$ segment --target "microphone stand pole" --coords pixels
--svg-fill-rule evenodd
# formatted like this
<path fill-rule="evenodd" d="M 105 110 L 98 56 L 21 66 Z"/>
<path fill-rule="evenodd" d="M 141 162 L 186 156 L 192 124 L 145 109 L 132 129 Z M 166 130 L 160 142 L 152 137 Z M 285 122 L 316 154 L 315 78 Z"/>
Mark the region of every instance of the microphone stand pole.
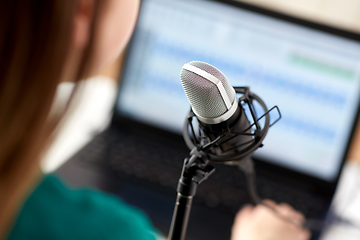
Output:
<path fill-rule="evenodd" d="M 192 204 L 192 200 L 196 193 L 197 185 L 208 178 L 215 170 L 215 168 L 209 165 L 207 165 L 208 161 L 203 151 L 199 151 L 196 149 L 191 150 L 191 157 L 184 160 L 184 163 L 181 176 L 178 183 L 177 192 L 177 198 L 172 220 L 169 235 L 167 240 L 184 240 L 186 235 L 187 227 Z"/>

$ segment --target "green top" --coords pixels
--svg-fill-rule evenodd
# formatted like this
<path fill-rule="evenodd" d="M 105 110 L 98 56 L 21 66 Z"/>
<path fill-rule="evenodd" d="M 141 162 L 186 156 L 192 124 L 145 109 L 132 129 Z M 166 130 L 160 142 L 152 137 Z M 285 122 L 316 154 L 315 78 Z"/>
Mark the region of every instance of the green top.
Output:
<path fill-rule="evenodd" d="M 42 181 L 39 185 L 27 200 L 22 209 L 10 234 L 8 240 L 84 240 L 147 240 L 155 240 L 156 231 L 151 224 L 147 217 L 139 210 L 126 204 L 117 197 L 108 195 L 92 190 L 74 190 L 67 187 L 56 177 L 52 175 L 44 176 Z"/>

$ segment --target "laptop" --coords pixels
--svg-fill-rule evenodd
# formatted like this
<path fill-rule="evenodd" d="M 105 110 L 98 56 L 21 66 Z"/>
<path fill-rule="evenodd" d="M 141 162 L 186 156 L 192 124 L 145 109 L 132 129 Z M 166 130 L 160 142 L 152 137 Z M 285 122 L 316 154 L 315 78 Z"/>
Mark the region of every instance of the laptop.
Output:
<path fill-rule="evenodd" d="M 276 105 L 280 108 L 283 118 L 270 129 L 262 147 L 253 156 L 256 167 L 258 191 L 261 197 L 289 203 L 312 220 L 323 221 L 328 213 L 358 117 L 360 98 L 360 35 L 292 17 L 243 3 L 231 1 L 179 0 L 143 0 L 137 25 L 125 58 L 118 95 L 111 126 L 74 157 L 71 162 L 81 162 L 82 166 L 90 164 L 108 171 L 103 178 L 114 176 L 110 192 L 115 193 L 131 204 L 138 206 L 146 212 L 160 230 L 167 234 L 175 201 L 177 181 L 180 176 L 183 159 L 190 154 L 182 138 L 182 129 L 190 107 L 179 78 L 181 68 L 184 64 L 195 60 L 209 63 L 223 72 L 233 86 L 249 86 L 250 90 L 262 98 L 269 108 Z M 244 176 L 236 167 L 214 164 L 216 171 L 208 180 L 199 185 L 190 217 L 187 239 L 229 239 L 234 214 L 245 204 L 250 202 Z M 321 230 L 318 223 L 313 232 L 313 239 L 319 239 Z M 65 164 L 59 171 L 64 172 Z"/>

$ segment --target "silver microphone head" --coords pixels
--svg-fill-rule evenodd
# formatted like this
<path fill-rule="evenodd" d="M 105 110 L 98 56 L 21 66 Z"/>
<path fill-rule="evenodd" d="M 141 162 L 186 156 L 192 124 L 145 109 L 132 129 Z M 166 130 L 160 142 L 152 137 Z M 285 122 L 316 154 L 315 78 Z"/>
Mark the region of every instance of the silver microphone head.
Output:
<path fill-rule="evenodd" d="M 234 114 L 237 108 L 238 104 L 235 91 L 224 74 L 212 65 L 203 62 L 193 61 L 183 66 L 180 74 L 181 82 L 194 113 L 201 122 L 208 124 L 216 124 L 227 120 Z"/>

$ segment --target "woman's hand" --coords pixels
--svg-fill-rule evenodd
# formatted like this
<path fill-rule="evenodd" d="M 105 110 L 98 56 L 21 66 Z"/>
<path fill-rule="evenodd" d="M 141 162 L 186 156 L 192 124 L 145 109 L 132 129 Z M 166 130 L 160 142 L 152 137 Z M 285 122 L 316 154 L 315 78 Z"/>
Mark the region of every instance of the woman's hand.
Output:
<path fill-rule="evenodd" d="M 263 201 L 267 206 L 262 205 L 252 206 L 247 206 L 237 213 L 232 230 L 231 240 L 306 240 L 310 239 L 310 232 L 307 230 L 301 227 L 305 220 L 305 217 L 300 212 L 296 211 L 288 204 L 276 204 L 275 202 L 268 200 Z"/>

